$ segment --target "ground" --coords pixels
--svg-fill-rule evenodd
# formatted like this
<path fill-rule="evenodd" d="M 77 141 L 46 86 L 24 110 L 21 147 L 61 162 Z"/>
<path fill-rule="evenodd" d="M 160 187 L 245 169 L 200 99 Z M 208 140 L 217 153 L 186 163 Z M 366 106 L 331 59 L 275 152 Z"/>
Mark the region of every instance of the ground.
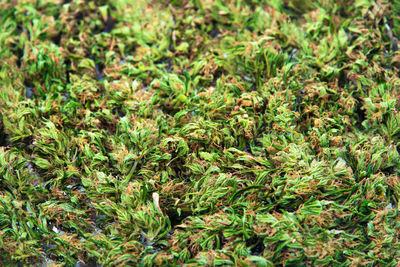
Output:
<path fill-rule="evenodd" d="M 400 221 L 399 217 L 400 185 L 400 51 L 400 1 L 370 0 L 263 1 L 229 0 L 157 1 L 7 0 L 0 4 L 0 265 L 73 266 L 204 266 L 395 266 L 400 258 Z"/>

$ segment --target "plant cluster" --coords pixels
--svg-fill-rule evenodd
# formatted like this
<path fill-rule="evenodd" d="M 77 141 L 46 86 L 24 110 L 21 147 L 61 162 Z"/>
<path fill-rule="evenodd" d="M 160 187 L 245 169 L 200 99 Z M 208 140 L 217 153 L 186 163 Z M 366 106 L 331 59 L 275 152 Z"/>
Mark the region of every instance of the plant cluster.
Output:
<path fill-rule="evenodd" d="M 173 266 L 185 264 L 189 266 L 395 266 L 400 258 L 400 155 L 400 1 L 371 0 L 282 0 L 190 0 L 178 1 L 136 0 L 94 1 L 72 0 L 0 1 L 0 265 L 91 266 Z"/>

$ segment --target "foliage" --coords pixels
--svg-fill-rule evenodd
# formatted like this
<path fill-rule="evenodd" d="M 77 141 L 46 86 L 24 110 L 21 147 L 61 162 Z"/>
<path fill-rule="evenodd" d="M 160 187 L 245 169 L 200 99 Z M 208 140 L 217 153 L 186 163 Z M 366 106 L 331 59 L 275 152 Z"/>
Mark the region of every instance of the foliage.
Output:
<path fill-rule="evenodd" d="M 395 266 L 400 256 L 399 221 L 400 189 L 400 81 L 398 77 L 400 69 L 400 1 L 335 1 L 195 0 L 191 1 L 123 0 L 109 1 L 1 1 L 0 9 L 0 265 L 119 266 L 211 266 L 215 265 L 264 266 Z"/>

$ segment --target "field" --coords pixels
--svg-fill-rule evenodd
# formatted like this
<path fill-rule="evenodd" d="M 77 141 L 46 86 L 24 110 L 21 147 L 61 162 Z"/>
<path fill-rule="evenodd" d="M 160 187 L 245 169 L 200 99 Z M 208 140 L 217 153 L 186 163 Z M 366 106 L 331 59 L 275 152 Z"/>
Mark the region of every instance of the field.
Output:
<path fill-rule="evenodd" d="M 8 0 L 0 2 L 0 266 L 347 266 L 399 266 L 400 256 L 400 0 L 332 0 L 229 0 L 157 1 Z"/>

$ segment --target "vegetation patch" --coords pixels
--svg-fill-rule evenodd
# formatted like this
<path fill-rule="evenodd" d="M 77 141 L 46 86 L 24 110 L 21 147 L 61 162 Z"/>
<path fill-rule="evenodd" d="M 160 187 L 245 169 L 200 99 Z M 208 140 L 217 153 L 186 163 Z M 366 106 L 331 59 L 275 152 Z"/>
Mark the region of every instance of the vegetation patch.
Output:
<path fill-rule="evenodd" d="M 277 1 L 216 0 L 170 1 L 145 0 L 85 1 L 78 0 L 10 1 L 0 2 L 0 262 L 2 266 L 30 265 L 44 266 L 273 266 L 396 266 L 400 257 L 400 156 L 400 1 L 333 0 Z"/>

